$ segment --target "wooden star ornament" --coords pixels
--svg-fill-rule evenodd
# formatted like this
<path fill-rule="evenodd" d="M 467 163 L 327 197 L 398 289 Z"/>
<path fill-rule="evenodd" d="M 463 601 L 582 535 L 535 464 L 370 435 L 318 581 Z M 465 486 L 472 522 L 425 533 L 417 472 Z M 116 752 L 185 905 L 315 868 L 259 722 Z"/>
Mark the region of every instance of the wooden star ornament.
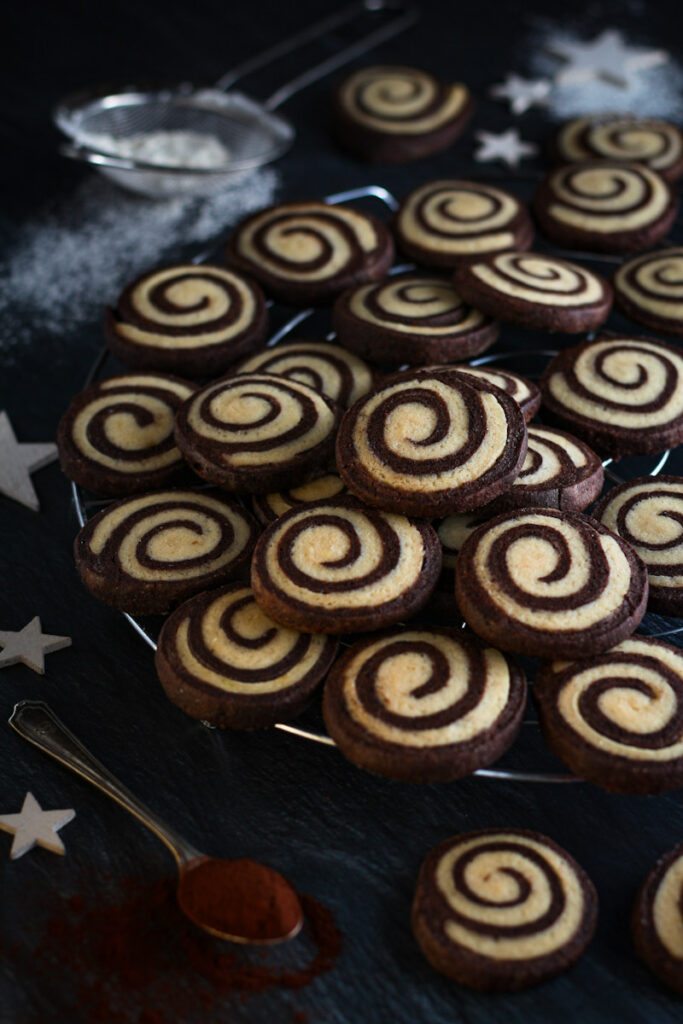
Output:
<path fill-rule="evenodd" d="M 0 631 L 0 669 L 20 662 L 39 674 L 44 675 L 44 655 L 70 646 L 72 642 L 71 637 L 43 634 L 39 616 L 35 616 L 21 631 Z"/>
<path fill-rule="evenodd" d="M 0 829 L 14 835 L 10 853 L 11 860 L 17 859 L 37 845 L 57 854 L 65 855 L 65 846 L 56 832 L 75 818 L 75 809 L 43 810 L 29 790 L 26 794 L 20 813 L 0 815 Z"/>
<path fill-rule="evenodd" d="M 39 502 L 29 474 L 54 461 L 58 455 L 57 446 L 52 443 L 18 443 L 8 416 L 5 411 L 0 411 L 0 493 L 35 511 L 39 511 Z"/>

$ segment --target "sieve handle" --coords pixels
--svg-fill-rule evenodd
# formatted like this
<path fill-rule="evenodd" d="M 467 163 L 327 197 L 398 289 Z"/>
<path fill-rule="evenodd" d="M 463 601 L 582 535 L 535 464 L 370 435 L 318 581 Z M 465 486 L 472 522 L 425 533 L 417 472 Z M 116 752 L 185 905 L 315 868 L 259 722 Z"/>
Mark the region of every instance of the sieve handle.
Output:
<path fill-rule="evenodd" d="M 345 24 L 353 21 L 365 14 L 386 12 L 392 16 L 385 23 L 366 35 L 361 39 L 298 75 L 278 88 L 263 104 L 268 111 L 275 110 L 297 92 L 378 45 L 413 24 L 418 16 L 418 7 L 410 0 L 357 0 L 351 4 L 250 58 L 228 71 L 215 84 L 216 89 L 225 91 L 231 88 L 239 79 Z"/>

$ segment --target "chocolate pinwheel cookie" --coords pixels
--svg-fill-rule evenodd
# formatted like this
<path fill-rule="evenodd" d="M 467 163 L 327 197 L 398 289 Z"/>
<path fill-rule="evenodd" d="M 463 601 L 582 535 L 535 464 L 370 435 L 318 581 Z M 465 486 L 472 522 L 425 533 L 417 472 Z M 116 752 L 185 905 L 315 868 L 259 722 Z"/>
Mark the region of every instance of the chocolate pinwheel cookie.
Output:
<path fill-rule="evenodd" d="M 258 519 L 266 526 L 291 509 L 324 499 L 334 498 L 348 493 L 345 484 L 337 474 L 324 474 L 294 488 L 284 491 L 255 496 L 252 502 L 254 511 Z"/>
<path fill-rule="evenodd" d="M 175 604 L 197 593 L 217 586 L 246 572 L 258 531 L 255 521 L 240 505 L 219 494 L 208 491 L 164 490 L 125 499 L 110 505 L 87 522 L 77 535 L 74 546 L 76 566 L 84 583 L 96 597 L 108 604 L 135 615 L 165 612 Z"/>
<path fill-rule="evenodd" d="M 238 225 L 228 243 L 227 263 L 239 271 L 254 276 L 276 299 L 296 305 L 324 305 L 345 289 L 382 278 L 391 266 L 395 252 L 389 230 L 376 218 L 346 206 L 333 206 L 320 201 L 282 203 L 250 215 Z"/>
<path fill-rule="evenodd" d="M 602 160 L 597 160 L 563 166 L 551 172 L 540 185 L 533 200 L 533 210 L 543 233 L 560 245 L 591 251 L 616 253 L 638 251 L 655 245 L 668 231 L 677 213 L 678 200 L 665 180 L 656 172 L 641 164 Z"/>
<path fill-rule="evenodd" d="M 547 255 L 531 252 L 506 252 L 487 262 L 477 262 L 457 268 L 455 274 L 456 288 L 466 301 L 491 316 L 525 327 L 553 332 L 578 333 L 598 328 L 608 316 L 612 301 L 612 290 L 607 281 L 582 266 Z"/>
<path fill-rule="evenodd" d="M 308 632 L 335 633 L 372 631 L 408 618 L 425 604 L 436 583 L 441 567 L 441 549 L 435 531 L 426 522 L 414 522 L 402 516 L 367 508 L 353 499 L 338 498 L 292 509 L 267 527 L 254 552 L 251 579 L 256 600 L 265 613 L 284 625 Z"/>
<path fill-rule="evenodd" d="M 349 490 L 372 506 L 409 515 L 432 517 L 478 508 L 510 488 L 522 465 L 527 445 L 525 420 L 519 406 L 507 393 L 483 380 L 466 377 L 450 367 L 395 375 L 374 393 L 361 400 L 344 414 L 337 438 L 337 466 Z"/>
<path fill-rule="evenodd" d="M 465 540 L 455 561 L 456 599 L 464 619 L 481 638 L 506 650 L 538 657 L 585 657 L 605 650 L 633 632 L 645 613 L 648 592 L 647 571 L 629 545 L 596 521 L 579 513 L 535 508 L 501 514 L 488 521 Z"/>
<path fill-rule="evenodd" d="M 159 637 L 155 659 L 158 676 L 169 699 L 189 715 L 221 727 L 246 729 L 266 726 L 294 717 L 302 711 L 333 661 L 338 645 L 336 639 L 328 636 L 301 633 L 279 626 L 259 609 L 249 585 L 235 583 L 193 597 L 176 609 L 164 624 Z"/>
<path fill-rule="evenodd" d="M 282 342 L 272 347 L 261 349 L 233 368 L 233 373 L 266 373 L 300 381 L 327 396 L 342 407 L 348 407 L 372 389 L 374 376 L 365 362 L 353 353 L 338 345 L 318 341 L 297 340 Z"/>
<path fill-rule="evenodd" d="M 308 475 L 326 466 L 333 456 L 335 436 L 341 412 L 330 399 L 301 382 L 268 374 L 245 374 L 220 379 L 202 388 L 180 407 L 176 417 L 175 432 L 176 442 L 190 466 L 200 477 L 227 489 L 243 493 L 267 493 L 305 481 Z"/>
<path fill-rule="evenodd" d="M 333 325 L 341 343 L 348 349 L 377 363 L 396 366 L 403 364 L 448 363 L 468 358 L 489 348 L 498 337 L 499 328 L 495 322 L 464 303 L 450 282 L 441 278 L 409 273 L 396 276 L 343 293 L 336 301 L 333 313 Z"/>
<path fill-rule="evenodd" d="M 606 336 L 586 341 L 564 350 L 549 363 L 540 380 L 544 409 L 561 424 L 584 439 L 601 454 L 619 458 L 626 455 L 659 453 L 683 441 L 683 356 L 679 348 L 645 337 Z"/>
<path fill-rule="evenodd" d="M 369 66 L 353 72 L 338 85 L 333 96 L 332 126 L 334 135 L 342 146 L 362 159 L 372 162 L 394 163 L 414 160 L 445 149 L 459 137 L 469 119 L 473 105 L 469 91 L 463 83 L 445 83 L 423 69 L 401 66 Z"/>
<path fill-rule="evenodd" d="M 458 371 L 467 375 L 485 380 L 503 390 L 513 398 L 521 408 L 527 423 L 534 417 L 541 404 L 541 395 L 540 390 L 535 383 L 512 371 L 486 366 L 457 366 Z"/>
<path fill-rule="evenodd" d="M 683 477 L 661 475 L 656 477 L 642 477 L 624 483 L 610 491 L 594 509 L 592 515 L 631 545 L 647 568 L 649 583 L 648 609 L 663 615 L 683 616 Z"/>
<path fill-rule="evenodd" d="M 621 265 L 614 274 L 613 283 L 615 302 L 619 309 L 632 319 L 654 330 L 683 338 L 683 247 L 659 250 L 634 257 Z"/>
<path fill-rule="evenodd" d="M 127 366 L 196 376 L 214 376 L 226 370 L 234 361 L 262 343 L 267 333 L 267 314 L 263 293 L 255 283 L 226 268 L 207 265 L 179 264 L 153 270 L 142 275 L 124 289 L 113 308 L 106 308 L 105 335 L 110 351 Z"/>
<path fill-rule="evenodd" d="M 325 683 L 323 713 L 329 733 L 346 756 L 360 767 L 388 777 L 409 781 L 444 781 L 462 777 L 493 762 L 511 745 L 519 729 L 526 701 L 525 675 L 500 652 L 484 645 L 459 629 L 408 629 L 397 627 L 381 636 L 372 636 L 352 645 L 335 664 Z"/>
<path fill-rule="evenodd" d="M 488 506 L 469 513 L 453 514 L 442 520 L 437 527 L 438 536 L 441 543 L 444 570 L 455 570 L 457 554 L 467 538 L 480 526 L 487 522 L 492 516 L 488 511 Z"/>
<path fill-rule="evenodd" d="M 465 833 L 445 841 L 429 853 L 420 870 L 412 910 L 412 929 L 423 954 L 437 970 L 463 985 L 485 991 L 512 991 L 535 985 L 564 971 L 579 959 L 591 940 L 597 920 L 598 899 L 594 886 L 585 872 L 569 854 L 545 835 L 527 830 L 505 828 Z"/>
<path fill-rule="evenodd" d="M 174 377 L 149 373 L 116 376 L 90 386 L 76 396 L 60 421 L 57 437 L 61 466 L 67 476 L 80 485 L 99 494 L 118 497 L 180 482 L 188 472 L 173 437 L 175 411 L 195 390 L 194 385 Z"/>
<path fill-rule="evenodd" d="M 683 785 L 683 652 L 655 638 L 632 636 L 603 653 L 590 657 L 584 652 L 578 661 L 548 663 L 537 676 L 534 690 L 544 735 L 550 746 L 575 774 L 613 792 L 630 793 L 659 793 Z"/>
<path fill-rule="evenodd" d="M 683 994 L 683 871 L 683 842 L 659 858 L 643 884 L 634 906 L 631 924 L 632 937 L 638 955 L 661 980 L 679 994 Z"/>
<path fill-rule="evenodd" d="M 394 232 L 399 249 L 416 262 L 431 267 L 452 267 L 474 260 L 483 260 L 495 254 L 511 250 L 526 250 L 530 245 L 534 235 L 533 223 L 525 206 L 512 193 L 481 182 L 453 179 L 433 181 L 416 189 L 403 200 L 394 220 Z"/>
<path fill-rule="evenodd" d="M 683 135 L 677 126 L 664 120 L 638 118 L 632 114 L 613 113 L 580 117 L 566 122 L 560 129 L 553 143 L 553 156 L 563 162 L 572 162 L 594 158 L 640 163 L 656 171 L 668 181 L 675 181 L 683 172 Z"/>

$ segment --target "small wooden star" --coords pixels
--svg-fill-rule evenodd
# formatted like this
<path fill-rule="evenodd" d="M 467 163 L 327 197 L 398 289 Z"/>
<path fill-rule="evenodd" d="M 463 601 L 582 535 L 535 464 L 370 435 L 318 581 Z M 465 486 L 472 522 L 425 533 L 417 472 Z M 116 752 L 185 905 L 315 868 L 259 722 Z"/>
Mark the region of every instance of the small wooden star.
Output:
<path fill-rule="evenodd" d="M 17 859 L 37 845 L 55 853 L 63 855 L 66 851 L 63 843 L 57 834 L 58 830 L 75 818 L 75 809 L 43 810 L 29 790 L 25 797 L 21 812 L 13 814 L 0 815 L 0 829 L 13 834 L 14 838 L 10 852 L 11 859 Z"/>
<path fill-rule="evenodd" d="M 45 634 L 42 633 L 40 618 L 36 616 L 20 631 L 0 631 L 0 645 L 3 649 L 0 653 L 0 669 L 20 662 L 39 674 L 44 675 L 44 655 L 70 646 L 72 642 L 71 637 Z"/>
<path fill-rule="evenodd" d="M 490 95 L 495 98 L 506 99 L 510 102 L 510 108 L 514 114 L 523 114 L 532 106 L 546 104 L 551 90 L 551 82 L 546 79 L 529 80 L 512 73 L 506 77 L 504 82 L 494 86 L 490 90 Z"/>
<path fill-rule="evenodd" d="M 475 160 L 482 162 L 487 162 L 500 159 L 510 167 L 515 167 L 523 157 L 535 154 L 538 150 L 538 145 L 521 140 L 517 129 L 510 129 L 501 133 L 493 133 L 482 131 L 476 132 L 476 137 L 480 144 L 480 147 L 475 154 Z"/>
<path fill-rule="evenodd" d="M 39 502 L 29 474 L 54 461 L 58 455 L 57 446 L 52 443 L 18 443 L 7 413 L 3 410 L 0 414 L 0 493 L 35 511 L 39 511 Z"/>
<path fill-rule="evenodd" d="M 669 60 L 669 54 L 662 50 L 649 50 L 639 47 L 628 46 L 620 32 L 612 28 L 603 30 L 595 39 L 584 42 L 568 40 L 554 42 L 548 46 L 548 51 L 565 62 L 565 67 L 556 74 L 555 79 L 558 85 L 568 85 L 598 79 L 618 87 L 627 88 L 638 71 L 658 66 Z"/>

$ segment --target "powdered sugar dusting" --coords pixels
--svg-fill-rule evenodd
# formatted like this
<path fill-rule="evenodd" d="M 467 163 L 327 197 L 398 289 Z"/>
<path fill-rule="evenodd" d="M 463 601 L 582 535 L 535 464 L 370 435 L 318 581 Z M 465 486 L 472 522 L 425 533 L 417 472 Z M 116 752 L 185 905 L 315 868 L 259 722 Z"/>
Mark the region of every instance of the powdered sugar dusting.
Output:
<path fill-rule="evenodd" d="M 244 182 L 229 190 L 204 197 L 178 197 L 160 202 L 127 194 L 99 176 L 91 175 L 70 196 L 47 208 L 15 232 L 0 268 L 0 349 L 5 357 L 38 330 L 66 340 L 70 331 L 91 320 L 100 321 L 104 304 L 113 301 L 130 278 L 159 262 L 187 257 L 186 245 L 206 246 L 247 213 L 273 202 L 280 177 L 271 167 L 253 172 Z"/>

